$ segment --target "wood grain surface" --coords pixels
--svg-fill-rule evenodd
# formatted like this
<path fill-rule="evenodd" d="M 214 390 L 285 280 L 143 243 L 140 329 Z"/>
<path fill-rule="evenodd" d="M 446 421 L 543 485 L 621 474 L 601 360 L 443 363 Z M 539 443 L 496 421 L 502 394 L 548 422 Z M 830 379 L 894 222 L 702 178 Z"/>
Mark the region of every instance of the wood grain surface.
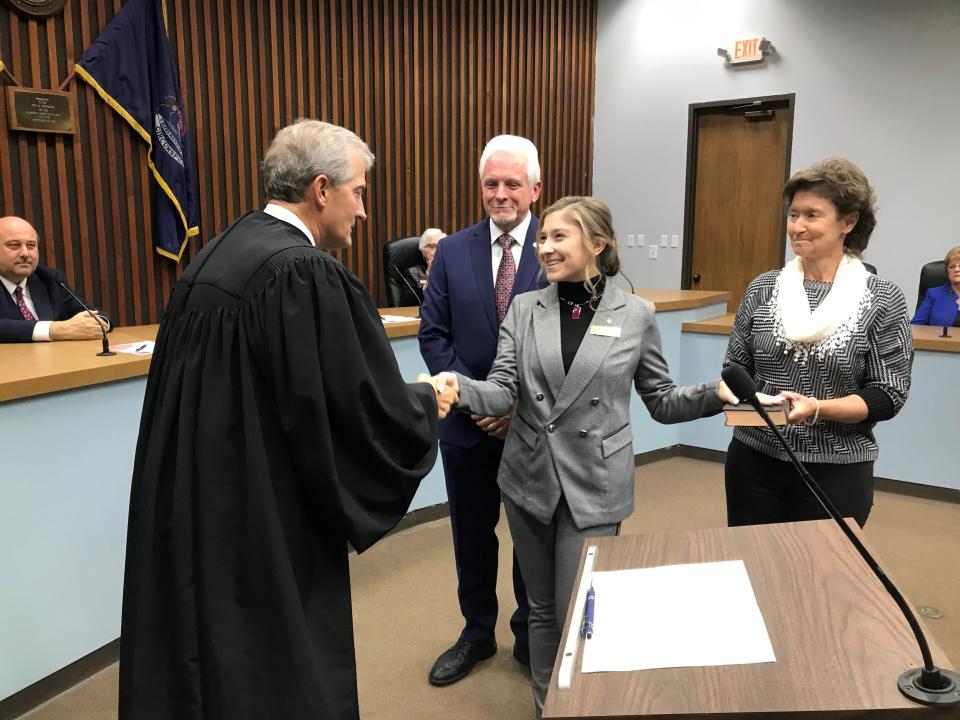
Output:
<path fill-rule="evenodd" d="M 908 625 L 871 570 L 831 520 L 771 525 L 654 533 L 587 540 L 584 545 L 597 544 L 596 571 L 697 562 L 744 560 L 777 660 L 773 663 L 709 667 L 676 668 L 616 673 L 581 674 L 579 657 L 571 690 L 556 689 L 556 666 L 543 718 L 748 718 L 752 720 L 815 718 L 825 720 L 844 718 L 960 718 L 960 710 L 939 713 L 913 704 L 898 692 L 897 677 L 920 662 L 920 654 Z M 949 668 L 945 656 L 927 630 L 935 662 Z"/>

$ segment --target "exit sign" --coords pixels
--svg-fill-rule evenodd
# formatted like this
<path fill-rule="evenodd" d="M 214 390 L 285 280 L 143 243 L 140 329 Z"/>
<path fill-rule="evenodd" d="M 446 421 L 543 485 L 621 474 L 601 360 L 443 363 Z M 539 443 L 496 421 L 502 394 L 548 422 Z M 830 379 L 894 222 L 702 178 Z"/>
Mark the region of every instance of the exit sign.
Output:
<path fill-rule="evenodd" d="M 717 53 L 731 65 L 753 63 L 762 63 L 767 55 L 771 54 L 773 50 L 771 42 L 762 37 L 752 37 L 735 40 L 730 48 L 718 48 Z"/>

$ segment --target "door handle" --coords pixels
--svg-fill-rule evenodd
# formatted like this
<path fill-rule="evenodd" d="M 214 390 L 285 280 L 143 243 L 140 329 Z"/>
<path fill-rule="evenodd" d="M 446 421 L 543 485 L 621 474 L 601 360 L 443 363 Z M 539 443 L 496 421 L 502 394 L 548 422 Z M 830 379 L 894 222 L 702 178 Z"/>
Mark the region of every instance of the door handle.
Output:
<path fill-rule="evenodd" d="M 694 283 L 699 283 L 701 280 L 701 276 L 699 273 L 695 273 L 692 278 Z"/>

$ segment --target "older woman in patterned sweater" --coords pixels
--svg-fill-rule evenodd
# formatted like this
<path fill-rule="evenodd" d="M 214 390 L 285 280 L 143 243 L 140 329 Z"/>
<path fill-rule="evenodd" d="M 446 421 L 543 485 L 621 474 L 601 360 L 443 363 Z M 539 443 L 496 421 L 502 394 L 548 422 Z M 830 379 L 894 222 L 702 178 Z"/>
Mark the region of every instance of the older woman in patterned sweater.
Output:
<path fill-rule="evenodd" d="M 796 174 L 786 183 L 783 195 L 788 214 L 788 234 L 795 257 L 782 269 L 763 273 L 750 284 L 738 311 L 724 364 L 741 364 L 756 380 L 760 392 L 786 397 L 792 402 L 785 431 L 788 442 L 844 516 L 852 516 L 863 527 L 873 503 L 873 465 L 879 451 L 872 431 L 876 422 L 892 418 L 902 407 L 909 393 L 913 348 L 909 316 L 903 292 L 894 284 L 868 272 L 859 259 L 875 226 L 874 194 L 863 172 L 849 161 L 833 157 Z M 826 518 L 826 513 L 800 480 L 769 428 L 737 427 L 729 447 L 725 471 L 728 524 L 732 526 Z"/>

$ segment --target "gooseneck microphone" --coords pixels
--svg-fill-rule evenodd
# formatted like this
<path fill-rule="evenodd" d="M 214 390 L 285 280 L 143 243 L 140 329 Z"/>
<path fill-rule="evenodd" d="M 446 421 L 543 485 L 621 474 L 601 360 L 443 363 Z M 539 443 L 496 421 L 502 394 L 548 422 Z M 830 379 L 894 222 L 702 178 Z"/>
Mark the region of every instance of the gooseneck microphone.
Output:
<path fill-rule="evenodd" d="M 397 265 L 393 265 L 391 266 L 395 273 L 404 283 L 412 293 L 414 298 L 416 301 L 418 306 L 422 306 L 419 294 L 414 288 L 401 271 Z"/>
<path fill-rule="evenodd" d="M 97 356 L 113 356 L 117 354 L 110 350 L 105 328 L 98 318 L 86 304 L 63 282 L 57 282 L 73 299 L 77 301 L 80 305 L 96 322 L 102 333 L 102 351 L 97 353 Z"/>
<path fill-rule="evenodd" d="M 761 416 L 776 436 L 805 484 L 831 517 L 838 525 L 894 600 L 914 633 L 922 655 L 923 667 L 907 670 L 898 677 L 899 691 L 908 698 L 920 704 L 931 706 L 948 706 L 960 704 L 960 673 L 935 667 L 927 641 L 910 607 L 896 586 L 885 574 L 877 562 L 842 518 L 830 499 L 794 453 L 780 430 L 773 422 L 757 397 L 755 382 L 741 365 L 732 364 L 723 369 L 722 378 L 736 396 L 742 401 L 748 402 Z"/>

